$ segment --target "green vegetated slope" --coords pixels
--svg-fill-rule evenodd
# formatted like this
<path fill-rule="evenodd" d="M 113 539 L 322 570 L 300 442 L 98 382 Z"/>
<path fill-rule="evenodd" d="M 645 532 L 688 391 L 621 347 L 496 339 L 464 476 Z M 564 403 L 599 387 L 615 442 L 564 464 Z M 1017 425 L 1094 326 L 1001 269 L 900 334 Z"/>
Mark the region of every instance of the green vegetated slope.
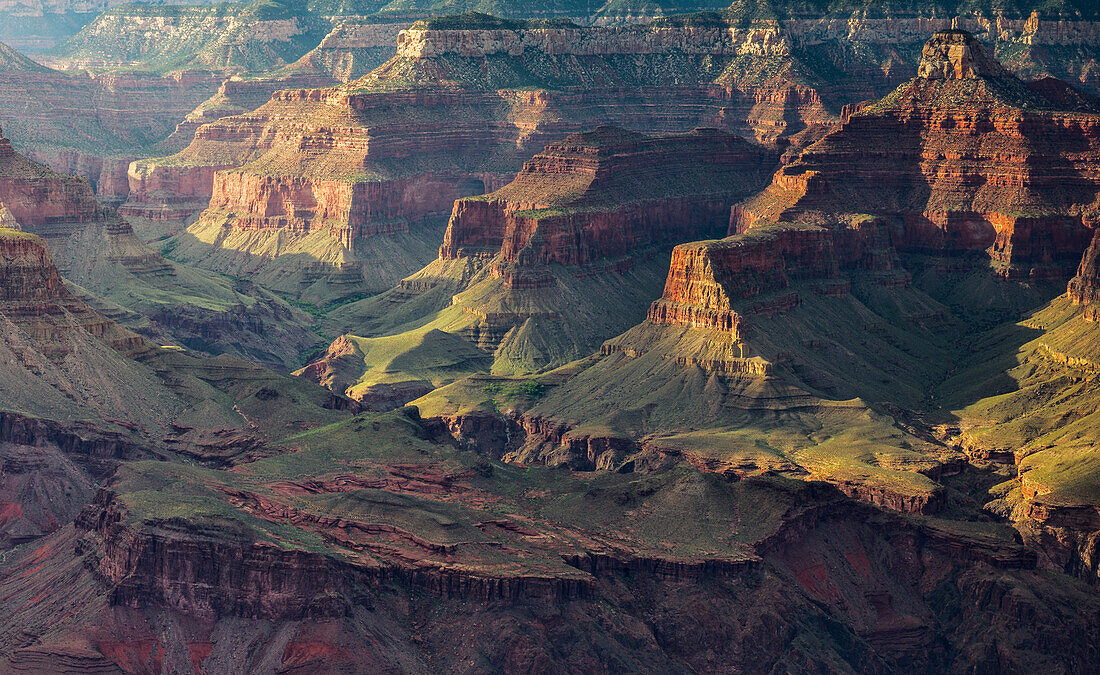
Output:
<path fill-rule="evenodd" d="M 302 3 L 258 0 L 248 3 L 225 3 L 209 5 L 126 5 L 108 10 L 55 50 L 57 56 L 100 61 L 107 63 L 141 63 L 143 67 L 160 72 L 190 68 L 208 68 L 234 71 L 263 72 L 292 63 L 319 43 L 327 31 L 326 23 L 310 14 Z"/>
<path fill-rule="evenodd" d="M 333 334 L 349 333 L 396 338 L 438 331 L 465 338 L 491 356 L 493 373 L 529 373 L 560 365 L 595 352 L 603 341 L 643 319 L 649 303 L 658 296 L 667 274 L 669 250 L 684 238 L 713 235 L 726 229 L 728 208 L 761 185 L 767 171 L 768 153 L 741 139 L 712 130 L 679 135 L 649 136 L 612 127 L 601 127 L 594 131 L 570 135 L 530 160 L 511 183 L 489 194 L 458 201 L 438 259 L 385 293 L 341 306 L 327 315 L 322 326 Z M 325 369 L 321 363 L 310 374 L 317 376 Z"/>

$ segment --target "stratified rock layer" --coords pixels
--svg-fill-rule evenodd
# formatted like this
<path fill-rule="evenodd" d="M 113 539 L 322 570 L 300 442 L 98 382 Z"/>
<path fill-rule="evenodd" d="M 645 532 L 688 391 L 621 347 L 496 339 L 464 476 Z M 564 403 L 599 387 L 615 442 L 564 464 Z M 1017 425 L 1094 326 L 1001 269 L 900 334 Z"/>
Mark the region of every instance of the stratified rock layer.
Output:
<path fill-rule="evenodd" d="M 0 136 L 0 204 L 20 228 L 46 239 L 64 277 L 103 297 L 93 300 L 102 310 L 162 343 L 179 342 L 206 352 L 233 352 L 280 366 L 296 365 L 297 352 L 314 344 L 315 339 L 287 305 L 261 293 L 256 293 L 210 273 L 191 270 L 170 263 L 139 240 L 128 223 L 111 210 L 100 207 L 86 179 L 62 175 L 15 152 L 7 139 Z M 279 342 L 269 341 L 278 334 Z"/>
<path fill-rule="evenodd" d="M 495 193 L 456 202 L 440 252 L 441 260 L 480 255 L 499 256 L 501 264 L 514 263 L 515 270 L 547 265 L 590 265 L 602 259 L 629 256 L 632 251 L 664 243 L 688 240 L 710 231 L 723 219 L 723 207 L 759 184 L 769 162 L 766 154 L 738 137 L 711 129 L 701 129 L 682 136 L 651 137 L 611 127 L 602 127 L 593 132 L 572 135 L 551 145 L 527 163 L 513 181 Z"/>
<path fill-rule="evenodd" d="M 1096 102 L 1051 79 L 1025 85 L 987 55 L 982 45 L 964 31 L 938 33 L 925 47 L 919 76 L 880 102 L 861 111 L 777 173 L 770 188 L 734 211 L 730 231 L 745 231 L 757 224 L 812 218 L 816 214 L 874 214 L 894 221 L 893 241 L 900 250 L 987 251 L 1004 275 L 1063 278 L 1076 266 L 1098 220 L 1097 188 L 1100 184 L 1100 117 Z"/>
<path fill-rule="evenodd" d="M 657 295 L 669 251 L 676 243 L 722 233 L 730 206 L 762 185 L 775 156 L 735 135 L 713 129 L 699 129 L 686 134 L 649 136 L 613 127 L 602 127 L 554 142 L 528 162 L 512 182 L 491 194 L 456 201 L 437 259 L 382 296 L 351 304 L 338 312 L 341 332 L 355 332 L 388 321 L 377 334 L 405 336 L 410 354 L 426 351 L 416 346 L 426 331 L 439 331 L 463 338 L 490 355 L 494 371 L 530 372 L 582 357 L 644 316 L 646 305 Z M 329 385 L 348 382 L 347 370 L 335 362 L 345 350 L 334 343 L 328 355 L 302 372 Z M 455 378 L 454 353 L 439 349 L 439 368 Z M 422 394 L 405 389 L 406 401 Z M 373 395 L 356 386 L 355 397 Z"/>

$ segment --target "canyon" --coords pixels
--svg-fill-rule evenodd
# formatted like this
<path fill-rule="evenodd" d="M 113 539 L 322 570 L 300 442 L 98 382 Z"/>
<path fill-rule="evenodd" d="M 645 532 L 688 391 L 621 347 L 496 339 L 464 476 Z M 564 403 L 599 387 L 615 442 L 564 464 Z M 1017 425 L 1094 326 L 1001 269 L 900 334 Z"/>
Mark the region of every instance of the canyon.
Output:
<path fill-rule="evenodd" d="M 276 365 L 292 363 L 298 352 L 315 344 L 316 338 L 308 331 L 308 320 L 281 300 L 233 280 L 173 264 L 138 239 L 127 222 L 112 210 L 99 204 L 87 180 L 58 173 L 17 153 L 6 138 L 0 135 L 0 200 L 13 221 L 28 232 L 43 237 L 50 246 L 66 279 L 98 297 L 88 299 L 105 313 L 161 344 L 176 343 L 208 353 L 233 353 Z"/>
<path fill-rule="evenodd" d="M 299 372 L 328 386 L 345 385 L 341 392 L 366 401 L 386 391 L 385 401 L 403 403 L 485 365 L 485 360 L 463 356 L 457 369 L 455 344 L 440 338 L 429 348 L 426 337 L 437 333 L 460 337 L 491 357 L 493 372 L 526 372 L 561 365 L 588 354 L 643 315 L 648 295 L 657 293 L 660 264 L 675 243 L 723 232 L 731 206 L 763 185 L 773 160 L 768 152 L 734 135 L 714 129 L 698 129 L 686 134 L 648 136 L 614 127 L 599 127 L 594 131 L 570 135 L 528 160 L 514 180 L 495 192 L 456 201 L 436 260 L 386 293 L 345 305 L 328 316 L 328 324 L 343 333 L 369 328 L 392 346 L 405 341 L 408 350 L 396 357 L 377 340 L 367 341 L 345 333 L 323 357 Z M 399 365 L 412 362 L 429 373 L 430 383 Z M 431 369 L 433 357 L 449 366 Z M 381 354 L 389 363 L 373 362 Z"/>
<path fill-rule="evenodd" d="M 0 50 L 8 69 L 44 86 L 0 142 L 0 665 L 2 672 L 886 672 L 1088 672 L 1100 643 L 1100 388 L 1100 100 L 1095 97 L 1093 13 L 1020 1 L 955 17 L 925 8 L 886 15 L 861 0 L 814 12 L 799 4 L 739 0 L 723 12 L 660 17 L 682 6 L 617 3 L 583 7 L 572 2 L 499 4 L 503 18 L 477 14 L 411 19 L 436 7 L 404 2 L 393 15 L 343 16 L 348 6 L 125 7 L 107 12 L 73 44 L 92 57 L 114 33 L 138 52 L 114 54 L 133 66 L 153 24 L 167 28 L 145 61 L 157 74 L 118 70 L 77 77 Z M 117 145 L 52 156 L 22 139 L 92 128 L 62 103 L 81 79 L 115 82 L 119 92 L 150 91 L 175 78 L 171 104 L 123 94 L 101 128 L 120 135 Z M 167 110 L 144 139 L 121 136 L 138 105 Z"/>
<path fill-rule="evenodd" d="M 418 252 L 372 278 L 357 278 L 356 268 L 372 270 L 371 258 L 390 259 L 411 246 L 424 251 L 440 223 L 455 198 L 491 191 L 507 182 L 528 156 L 554 138 L 606 123 L 646 132 L 681 132 L 703 125 L 735 132 L 792 156 L 848 117 L 861 101 L 877 98 L 915 73 L 927 31 L 953 24 L 973 28 L 1013 55 L 1013 68 L 1034 77 L 1054 72 L 1035 59 L 1037 45 L 1072 43 L 1087 51 L 1095 40 L 1087 22 L 1061 24 L 1033 16 L 1025 20 L 968 18 L 957 21 L 919 18 L 801 21 L 790 19 L 745 23 L 736 14 L 664 19 L 637 26 L 583 28 L 568 24 L 500 20 L 478 15 L 422 21 L 399 34 L 396 56 L 364 77 L 328 90 L 285 89 L 251 113 L 223 118 L 197 130 L 193 142 L 177 155 L 134 162 L 130 169 L 130 195 L 123 212 L 158 224 L 150 228 L 159 236 L 191 225 L 172 245 L 178 260 L 220 271 L 242 267 L 260 284 L 320 305 L 359 293 L 377 293 L 427 262 Z M 357 239 L 409 230 L 404 245 L 356 252 Z M 1086 87 L 1094 86 L 1084 64 L 1080 73 L 1056 70 Z M 331 235 L 303 237 L 326 228 Z"/>
<path fill-rule="evenodd" d="M 1027 541 L 1045 542 L 1044 564 L 1095 580 L 1096 496 L 1080 483 L 1093 467 L 1089 426 L 1093 412 L 1088 392 L 1096 360 L 1095 297 L 1096 119 L 1093 100 L 1050 81 L 1028 86 L 1000 67 L 967 32 L 944 30 L 926 43 L 918 77 L 855 114 L 779 170 L 768 188 L 731 210 L 729 238 L 676 246 L 663 292 L 641 324 L 602 344 L 599 355 L 529 379 L 538 384 L 516 389 L 507 379 L 478 374 L 426 394 L 411 404 L 445 425 L 459 442 L 510 462 L 568 467 L 575 471 L 638 471 L 680 457 L 697 468 L 740 479 L 777 472 L 827 481 L 849 496 L 900 511 L 935 515 L 951 501 L 951 477 L 981 467 L 995 486 L 984 509 L 1014 522 Z M 1072 381 L 1085 399 L 1062 399 Z M 949 335 L 972 333 L 972 342 L 956 343 Z"/>

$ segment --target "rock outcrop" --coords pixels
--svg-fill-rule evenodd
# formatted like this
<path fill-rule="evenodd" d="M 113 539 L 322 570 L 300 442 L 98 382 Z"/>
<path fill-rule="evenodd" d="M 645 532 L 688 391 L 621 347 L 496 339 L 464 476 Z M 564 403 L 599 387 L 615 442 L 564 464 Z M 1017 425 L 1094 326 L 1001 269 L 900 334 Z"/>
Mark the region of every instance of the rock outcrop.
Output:
<path fill-rule="evenodd" d="M 20 150 L 64 173 L 73 173 L 86 177 L 107 201 L 121 202 L 127 195 L 126 167 L 134 157 L 152 152 L 155 144 L 171 134 L 176 125 L 189 111 L 216 91 L 222 77 L 210 71 L 186 70 L 160 75 L 145 72 L 67 73 L 44 67 L 15 52 L 18 58 L 3 59 L 8 47 L 0 44 L 0 123 Z"/>
<path fill-rule="evenodd" d="M 407 363 L 408 381 L 419 380 L 411 371 L 426 366 L 420 341 L 426 331 L 439 331 L 472 344 L 488 356 L 477 365 L 499 372 L 530 372 L 563 364 L 592 352 L 604 341 L 643 317 L 646 305 L 657 295 L 668 253 L 676 243 L 721 234 L 726 224 L 728 207 L 763 184 L 775 156 L 737 136 L 713 129 L 698 129 L 686 134 L 650 136 L 613 127 L 600 127 L 593 131 L 570 135 L 530 159 L 512 182 L 490 194 L 456 201 L 436 260 L 387 293 L 343 307 L 330 322 L 343 333 L 368 327 L 406 341 L 407 355 L 391 364 Z M 358 374 L 349 377 L 337 354 L 345 352 L 334 342 L 329 354 L 302 372 L 329 386 L 355 386 L 355 398 L 372 395 Z M 435 386 L 454 380 L 458 373 L 454 348 L 437 352 Z M 401 404 L 426 392 L 409 389 L 392 394 L 407 396 Z M 363 343 L 382 340 L 356 338 Z"/>
<path fill-rule="evenodd" d="M 605 259 L 622 259 L 639 249 L 691 239 L 715 230 L 714 224 L 724 220 L 723 206 L 759 185 L 768 167 L 768 155 L 738 137 L 712 129 L 699 129 L 682 136 L 648 136 L 612 127 L 601 127 L 592 132 L 570 135 L 529 160 L 511 183 L 488 195 L 456 201 L 440 251 L 441 261 L 464 257 L 499 256 L 499 268 L 513 287 L 525 282 L 515 277 L 549 265 L 589 266 Z"/>
<path fill-rule="evenodd" d="M 208 353 L 235 353 L 283 367 L 293 365 L 299 350 L 314 345 L 316 338 L 309 333 L 306 319 L 275 298 L 205 272 L 197 272 L 171 263 L 139 240 L 128 223 L 112 211 L 99 205 L 88 182 L 79 177 L 62 175 L 15 152 L 7 139 L 0 136 L 0 202 L 21 229 L 46 239 L 64 277 L 101 297 L 89 302 L 160 343 L 178 342 Z M 269 342 L 275 334 L 283 344 Z"/>
<path fill-rule="evenodd" d="M 730 230 L 744 232 L 756 224 L 796 220 L 818 214 L 868 213 L 895 221 L 893 240 L 900 251 L 987 251 L 1003 275 L 1064 279 L 1075 268 L 1098 220 L 1097 186 L 1100 179 L 1100 107 L 1095 100 L 1053 80 L 1024 84 L 999 65 L 972 36 L 959 30 L 937 33 L 925 46 L 918 76 L 881 101 L 852 116 L 837 130 L 805 150 L 797 160 L 781 169 L 766 192 L 735 209 Z"/>
<path fill-rule="evenodd" d="M 172 158 L 135 163 L 131 176 L 192 172 L 196 179 L 168 178 L 201 186 L 212 169 L 220 172 L 209 184 L 211 204 L 189 234 L 208 246 L 179 249 L 187 260 L 222 268 L 231 259 L 209 249 L 247 246 L 245 259 L 271 250 L 273 233 L 327 230 L 336 242 L 400 230 L 446 215 L 455 199 L 490 191 L 504 183 L 536 149 L 555 139 L 607 122 L 650 132 L 682 132 L 698 126 L 719 126 L 774 146 L 786 144 L 807 129 L 835 121 L 816 91 L 797 83 L 789 46 L 772 31 L 744 31 L 732 28 L 668 26 L 618 29 L 543 28 L 536 24 L 494 29 L 440 29 L 428 21 L 403 32 L 397 56 L 362 79 L 334 89 L 280 91 L 261 109 L 200 128 L 192 145 Z M 889 78 L 852 97 L 861 97 L 895 83 Z M 134 184 L 131 202 L 144 200 L 142 186 Z M 235 236 L 247 230 L 264 230 L 267 235 Z M 533 84 L 525 73 L 542 73 Z"/>
<path fill-rule="evenodd" d="M 1084 317 L 1091 321 L 1100 321 L 1100 308 L 1097 304 L 1100 300 L 1100 230 L 1097 231 L 1083 255 L 1075 277 L 1069 281 L 1068 294 L 1074 304 L 1084 306 Z"/>

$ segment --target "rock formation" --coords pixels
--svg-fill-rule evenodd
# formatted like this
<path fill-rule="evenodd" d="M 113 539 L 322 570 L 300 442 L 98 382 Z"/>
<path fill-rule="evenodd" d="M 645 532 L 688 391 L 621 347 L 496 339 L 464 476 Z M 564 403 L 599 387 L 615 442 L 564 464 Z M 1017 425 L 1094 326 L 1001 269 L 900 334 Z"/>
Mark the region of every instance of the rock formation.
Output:
<path fill-rule="evenodd" d="M 129 162 L 137 156 L 150 152 L 155 144 L 169 135 L 181 118 L 215 91 L 221 78 L 209 71 L 178 71 L 162 76 L 139 72 L 120 72 L 91 75 L 84 73 L 64 73 L 44 67 L 4 45 L 0 45 L 0 123 L 21 150 L 65 173 L 74 173 L 88 178 L 106 200 L 119 202 L 125 199 L 129 190 L 126 173 Z"/>
<path fill-rule="evenodd" d="M 1005 275 L 1064 278 L 1076 266 L 1096 224 L 1100 153 L 1100 105 L 1057 81 L 1020 82 L 986 54 L 984 47 L 965 31 L 947 31 L 936 34 L 925 46 L 918 76 L 881 101 L 850 117 L 838 130 L 805 150 L 797 160 L 781 169 L 766 192 L 735 209 L 731 231 L 746 231 L 756 224 L 795 220 L 818 213 L 870 213 L 896 221 L 894 240 L 900 251 L 987 251 Z"/>
<path fill-rule="evenodd" d="M 613 660 L 633 667 L 713 669 L 723 663 L 754 671 L 781 663 L 941 669 L 951 664 L 997 668 L 1082 667 L 1097 631 L 1098 604 L 1090 589 L 1062 574 L 1036 571 L 1033 551 L 1002 535 L 966 525 L 950 530 L 855 503 L 827 487 L 759 477 L 731 483 L 688 470 L 667 472 L 643 484 L 627 474 L 610 474 L 587 486 L 582 509 L 572 505 L 576 494 L 539 472 L 510 473 L 432 438 L 431 427 L 404 412 L 363 416 L 317 429 L 294 453 L 245 463 L 235 471 L 218 471 L 166 462 L 127 463 L 72 524 L 5 559 L 0 569 L 0 589 L 11 601 L 0 607 L 0 625 L 20 625 L 20 634 L 0 633 L 0 652 L 10 668 L 106 667 L 121 662 L 151 668 L 175 662 L 214 669 L 225 660 L 318 668 L 353 665 L 367 654 L 373 663 L 450 665 L 470 657 L 469 635 L 485 641 L 475 658 L 494 667 L 524 667 L 548 661 L 576 668 L 605 668 Z M 334 462 L 340 434 L 357 429 L 373 440 L 355 453 L 370 469 Z M 1026 629 L 1043 637 L 1035 646 L 997 651 L 996 636 Z M 72 590 L 43 607 L 26 601 L 64 578 Z M 977 612 L 963 620 L 941 598 L 945 594 Z M 537 490 L 540 509 L 555 508 L 553 520 L 530 507 L 529 490 Z M 711 514 L 705 526 L 681 515 L 696 508 Z M 640 619 L 651 612 L 663 616 L 659 632 Z M 428 607 L 434 616 L 429 628 L 416 627 Z M 283 635 L 286 643 L 269 648 L 272 632 Z M 744 519 L 744 507 L 751 502 L 756 519 Z M 299 459 L 289 474 L 281 465 Z"/>
<path fill-rule="evenodd" d="M 1092 321 L 1100 321 L 1100 314 L 1096 303 L 1100 300 L 1100 229 L 1092 238 L 1091 243 L 1083 255 L 1075 277 L 1071 279 L 1068 288 L 1068 295 L 1074 304 L 1084 306 L 1084 317 Z"/>
<path fill-rule="evenodd" d="M 732 210 L 734 235 L 724 240 L 679 245 L 675 250 L 662 297 L 651 305 L 646 321 L 602 345 L 601 356 L 539 381 L 550 388 L 543 398 L 515 398 L 506 404 L 480 391 L 473 382 L 460 382 L 414 401 L 426 415 L 440 418 L 462 442 L 492 449 L 506 460 L 570 466 L 575 469 L 620 469 L 652 464 L 654 455 L 684 456 L 697 467 L 738 476 L 773 470 L 825 479 L 849 495 L 902 511 L 934 512 L 943 507 L 944 490 L 937 477 L 956 471 L 962 447 L 908 422 L 911 410 L 926 407 L 930 390 L 945 391 L 952 361 L 976 358 L 945 339 L 944 327 L 980 332 L 981 320 L 1005 320 L 1044 303 L 1078 262 L 1097 221 L 1095 102 L 1055 81 L 1026 86 L 987 56 L 968 33 L 938 32 L 925 47 L 920 76 L 849 119 L 778 172 L 767 190 Z M 1075 303 L 1091 303 L 1094 275 L 1090 247 L 1069 290 Z M 856 428 L 882 450 L 870 454 L 833 444 Z M 770 440 L 774 415 L 784 417 L 783 441 Z M 987 449 L 980 457 L 1000 457 L 997 449 Z"/>
<path fill-rule="evenodd" d="M 712 129 L 698 129 L 686 135 L 649 136 L 612 127 L 601 127 L 592 132 L 571 135 L 530 159 L 512 182 L 492 194 L 456 201 L 439 256 L 444 262 L 466 256 L 499 256 L 501 265 L 530 270 L 549 265 L 589 266 L 603 259 L 623 258 L 635 250 L 690 239 L 710 229 L 710 224 L 723 220 L 721 206 L 752 190 L 767 171 L 768 155 L 737 137 Z M 513 287 L 523 282 L 512 278 L 508 283 Z"/>
<path fill-rule="evenodd" d="M 245 165 L 213 170 L 211 145 L 137 169 L 149 195 L 181 189 L 204 166 L 217 189 L 198 227 L 165 243 L 165 255 L 195 256 L 203 236 L 235 280 L 172 263 L 139 241 L 125 220 L 97 203 L 86 180 L 58 174 L 0 145 L 0 672 L 452 671 L 823 672 L 1089 672 L 1100 640 L 1100 460 L 1100 344 L 1095 101 L 1056 80 L 1022 83 L 961 30 L 939 32 L 924 48 L 917 77 L 880 102 L 846 106 L 830 134 L 821 129 L 766 148 L 716 128 L 650 136 L 611 127 L 565 135 L 584 116 L 562 103 L 578 90 L 462 87 L 432 80 L 477 63 L 463 78 L 513 82 L 510 65 L 573 64 L 595 77 L 607 63 L 655 64 L 631 47 L 692 60 L 698 34 L 754 49 L 828 50 L 807 35 L 879 32 L 883 41 L 914 29 L 904 22 L 796 20 L 777 2 L 781 23 L 761 26 L 699 17 L 606 32 L 601 46 L 574 25 L 463 17 L 421 23 L 424 38 L 379 72 L 428 80 L 281 93 L 259 111 L 198 128 Z M 438 259 L 381 295 L 318 311 L 322 331 L 360 327 L 372 337 L 344 334 L 294 378 L 228 355 L 206 359 L 163 344 L 168 340 L 288 364 L 302 316 L 240 277 L 243 273 L 316 302 L 346 296 L 438 249 Z M 562 132 L 504 185 L 505 169 L 550 128 Z M 638 96 L 631 114 L 654 122 L 640 89 L 622 86 L 612 104 Z M 533 118 L 508 118 L 526 95 L 549 106 Z M 227 86 L 201 115 L 255 94 Z M 417 223 L 446 207 L 452 216 L 445 232 Z M 986 28 L 1011 36 L 1020 26 L 1001 18 Z M 636 11 L 630 2 L 601 9 L 608 18 Z M 529 121 L 524 142 L 500 141 Z M 1054 30 L 1032 17 L 1028 37 Z"/>
<path fill-rule="evenodd" d="M 698 129 L 687 134 L 649 136 L 613 127 L 602 127 L 555 142 L 529 160 L 511 183 L 490 194 L 456 201 L 437 260 L 383 295 L 351 304 L 335 312 L 329 324 L 340 333 L 365 329 L 409 342 L 410 354 L 424 351 L 415 345 L 427 330 L 464 338 L 483 351 L 496 371 L 528 372 L 559 365 L 594 351 L 601 342 L 634 323 L 657 292 L 669 250 L 678 242 L 719 234 L 724 229 L 728 207 L 763 184 L 775 156 L 735 135 L 713 129 Z M 367 387 L 361 376 L 330 378 L 336 362 L 347 350 L 334 344 L 328 355 L 302 372 L 314 378 L 358 398 L 380 394 Z M 425 392 L 406 387 L 403 403 Z M 452 350 L 445 350 L 439 368 L 453 360 Z M 456 378 L 457 370 L 448 379 L 434 378 L 436 387 Z M 409 372 L 407 382 L 425 380 Z"/>
<path fill-rule="evenodd" d="M 403 33 L 396 57 L 361 80 L 330 90 L 283 91 L 252 114 L 227 118 L 199 129 L 192 145 L 174 157 L 133 164 L 131 203 L 159 201 L 145 196 L 146 187 L 176 183 L 210 187 L 210 207 L 180 240 L 183 259 L 220 270 L 273 254 L 275 234 L 326 231 L 336 244 L 410 228 L 447 214 L 456 198 L 490 191 L 510 178 L 535 149 L 556 138 L 606 122 L 654 132 L 684 131 L 697 126 L 720 126 L 771 144 L 786 144 L 801 131 L 834 121 L 816 91 L 793 82 L 803 66 L 792 62 L 789 45 L 773 30 L 740 30 L 726 26 L 668 26 L 622 29 L 586 29 L 515 24 L 503 29 L 439 28 L 440 22 L 424 22 Z M 857 99 L 894 83 L 889 78 L 848 94 Z M 366 281 L 360 290 L 378 290 L 401 277 Z M 279 248 L 279 256 L 311 253 L 293 246 Z M 318 261 L 332 265 L 338 252 L 332 247 Z M 550 73 L 534 83 L 526 73 Z M 263 282 L 267 268 L 255 270 Z"/>
<path fill-rule="evenodd" d="M 308 321 L 274 298 L 208 273 L 198 272 L 171 263 L 141 242 L 134 234 L 128 223 L 98 204 L 86 179 L 62 175 L 15 152 L 7 139 L 0 136 L 0 202 L 22 229 L 47 239 L 65 278 L 102 297 L 91 301 L 105 312 L 162 343 L 177 342 L 205 352 L 241 354 L 283 367 L 296 364 L 297 352 L 316 343 L 304 324 Z"/>

